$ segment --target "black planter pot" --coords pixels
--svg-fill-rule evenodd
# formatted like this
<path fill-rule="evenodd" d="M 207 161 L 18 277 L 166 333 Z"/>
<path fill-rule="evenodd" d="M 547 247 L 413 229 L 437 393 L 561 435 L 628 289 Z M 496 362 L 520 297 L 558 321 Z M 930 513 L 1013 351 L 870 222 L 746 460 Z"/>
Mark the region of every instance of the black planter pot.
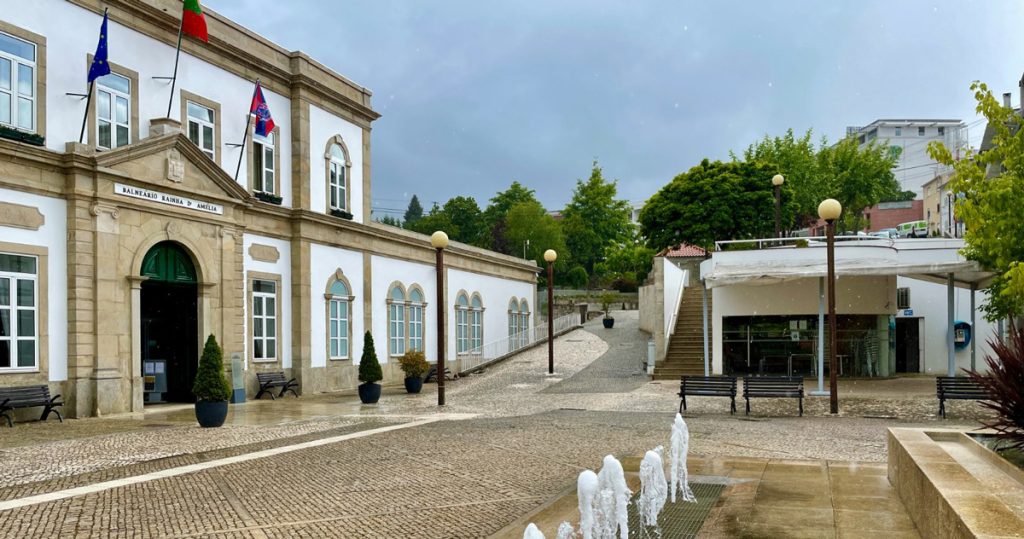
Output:
<path fill-rule="evenodd" d="M 381 387 L 379 384 L 370 382 L 371 383 L 365 383 L 358 386 L 358 391 L 360 399 L 364 404 L 373 404 L 379 401 L 381 393 Z"/>
<path fill-rule="evenodd" d="M 407 392 L 412 394 L 416 394 L 420 393 L 423 385 L 423 377 L 406 377 L 404 381 Z"/>
<path fill-rule="evenodd" d="M 604 318 L 603 320 L 603 324 L 606 329 L 611 329 L 614 325 L 615 319 L 613 318 Z"/>
<path fill-rule="evenodd" d="M 208 428 L 219 427 L 224 424 L 228 411 L 228 401 L 197 401 L 195 404 L 195 412 L 197 420 L 201 427 Z"/>

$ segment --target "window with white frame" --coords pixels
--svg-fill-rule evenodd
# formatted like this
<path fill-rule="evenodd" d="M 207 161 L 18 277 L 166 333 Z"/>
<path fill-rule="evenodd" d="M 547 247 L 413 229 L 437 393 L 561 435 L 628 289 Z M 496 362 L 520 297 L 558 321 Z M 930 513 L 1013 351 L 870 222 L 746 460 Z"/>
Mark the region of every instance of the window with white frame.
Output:
<path fill-rule="evenodd" d="M 406 298 L 404 290 L 397 284 L 392 287 L 388 297 L 389 349 L 389 356 L 400 356 L 404 354 L 406 350 Z"/>
<path fill-rule="evenodd" d="M 188 134 L 190 140 L 200 148 L 211 159 L 215 159 L 215 111 L 208 107 L 199 104 L 192 101 L 187 101 L 187 108 Z"/>
<path fill-rule="evenodd" d="M 330 209 L 336 209 L 347 211 L 347 198 L 346 158 L 341 146 L 337 144 L 332 144 L 329 151 L 329 165 L 328 169 L 329 177 L 329 183 Z"/>
<path fill-rule="evenodd" d="M 257 192 L 263 192 L 272 194 L 276 193 L 275 162 L 276 157 L 275 134 L 271 131 L 265 137 L 253 134 L 253 190 Z"/>
<path fill-rule="evenodd" d="M 903 310 L 910 309 L 910 289 L 907 287 L 901 287 L 897 289 L 897 309 Z"/>
<path fill-rule="evenodd" d="M 408 319 L 409 349 L 422 352 L 424 351 L 424 309 L 425 305 L 423 292 L 419 288 L 414 286 L 409 292 Z"/>
<path fill-rule="evenodd" d="M 465 354 L 469 352 L 469 300 L 465 293 L 460 293 L 457 298 L 455 307 L 456 323 L 456 334 L 457 354 Z"/>
<path fill-rule="evenodd" d="M 277 297 L 276 282 L 267 280 L 252 280 L 252 296 L 253 304 L 252 313 L 253 335 L 253 361 L 273 361 L 277 359 L 277 314 L 276 309 Z"/>
<path fill-rule="evenodd" d="M 0 124 L 32 132 L 36 131 L 36 45 L 32 43 L 4 33 L 0 33 Z"/>
<path fill-rule="evenodd" d="M 898 137 L 902 136 L 902 131 L 901 127 L 895 127 L 894 130 L 894 135 Z"/>
<path fill-rule="evenodd" d="M 115 73 L 111 73 L 97 79 L 96 102 L 96 111 L 97 147 L 101 149 L 114 149 L 127 145 L 130 140 L 130 124 L 131 112 L 130 108 L 132 87 L 130 79 Z"/>
<path fill-rule="evenodd" d="M 33 370 L 38 368 L 38 318 L 37 257 L 0 253 L 0 371 L 11 370 Z"/>
<path fill-rule="evenodd" d="M 349 288 L 345 282 L 337 279 L 331 285 L 328 292 L 328 325 L 329 355 L 330 359 L 350 359 L 351 325 L 351 297 Z"/>
<path fill-rule="evenodd" d="M 479 294 L 474 294 L 471 302 L 470 319 L 470 344 L 471 352 L 475 354 L 482 354 L 482 345 L 483 333 L 482 329 L 483 313 L 483 305 L 482 300 Z"/>
<path fill-rule="evenodd" d="M 519 318 L 519 323 L 518 323 L 520 339 L 520 346 L 524 346 L 528 344 L 529 336 L 528 330 L 530 326 L 529 321 L 530 315 L 529 306 L 526 299 L 522 298 L 520 301 Z"/>
<path fill-rule="evenodd" d="M 924 136 L 925 134 L 925 127 L 918 127 L 918 136 Z"/>
<path fill-rule="evenodd" d="M 520 319 L 519 314 L 519 304 L 518 299 L 512 298 L 509 303 L 508 322 L 508 332 L 511 343 L 513 347 L 518 347 L 518 343 L 519 323 Z"/>

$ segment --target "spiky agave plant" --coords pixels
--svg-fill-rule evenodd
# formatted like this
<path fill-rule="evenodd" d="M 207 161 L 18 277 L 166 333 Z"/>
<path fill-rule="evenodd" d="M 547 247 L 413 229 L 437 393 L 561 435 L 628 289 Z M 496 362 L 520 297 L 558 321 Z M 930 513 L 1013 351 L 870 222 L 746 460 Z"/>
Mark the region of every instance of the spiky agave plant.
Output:
<path fill-rule="evenodd" d="M 1024 332 L 1012 325 L 1008 339 L 1001 341 L 993 338 L 989 343 L 993 354 L 984 357 L 989 373 L 983 374 L 973 371 L 968 372 L 970 377 L 984 386 L 990 395 L 991 400 L 982 402 L 983 406 L 992 410 L 997 414 L 995 418 L 981 421 L 983 425 L 996 431 L 1006 447 L 1024 450 Z"/>

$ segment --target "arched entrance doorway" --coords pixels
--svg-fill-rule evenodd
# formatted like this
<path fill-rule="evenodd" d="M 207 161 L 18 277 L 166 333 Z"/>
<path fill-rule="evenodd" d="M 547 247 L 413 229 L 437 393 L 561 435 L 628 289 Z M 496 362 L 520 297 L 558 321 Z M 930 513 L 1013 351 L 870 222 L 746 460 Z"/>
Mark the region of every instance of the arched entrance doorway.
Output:
<path fill-rule="evenodd" d="M 140 274 L 149 278 L 141 283 L 141 307 L 142 373 L 146 382 L 145 402 L 195 402 L 191 390 L 197 369 L 198 357 L 198 294 L 196 269 L 189 254 L 177 242 L 165 241 L 152 246 L 144 258 Z"/>

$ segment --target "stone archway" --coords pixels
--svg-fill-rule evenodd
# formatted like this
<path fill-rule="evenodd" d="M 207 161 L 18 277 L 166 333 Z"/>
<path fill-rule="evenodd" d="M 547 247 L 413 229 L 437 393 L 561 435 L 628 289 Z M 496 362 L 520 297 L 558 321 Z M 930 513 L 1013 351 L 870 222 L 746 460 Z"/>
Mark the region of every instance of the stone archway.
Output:
<path fill-rule="evenodd" d="M 172 241 L 162 241 L 151 247 L 143 259 L 140 272 L 141 276 L 139 314 L 141 339 L 139 352 L 143 379 L 144 402 L 195 402 L 191 390 L 198 364 L 198 334 L 199 326 L 198 281 L 196 268 L 188 251 L 179 243 Z"/>

